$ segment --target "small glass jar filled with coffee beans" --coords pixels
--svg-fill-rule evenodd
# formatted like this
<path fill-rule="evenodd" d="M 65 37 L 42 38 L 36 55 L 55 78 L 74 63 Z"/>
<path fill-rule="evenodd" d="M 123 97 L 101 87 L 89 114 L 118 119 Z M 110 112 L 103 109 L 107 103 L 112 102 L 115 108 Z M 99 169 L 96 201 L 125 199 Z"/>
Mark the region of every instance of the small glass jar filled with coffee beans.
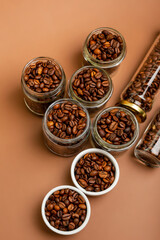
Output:
<path fill-rule="evenodd" d="M 69 95 L 72 99 L 75 99 L 84 105 L 88 110 L 90 114 L 94 113 L 98 111 L 107 103 L 111 96 L 113 91 L 113 87 L 111 78 L 110 77 L 106 71 L 97 67 L 91 66 L 84 66 L 78 70 L 73 74 L 69 83 L 68 91 Z"/>
<path fill-rule="evenodd" d="M 134 153 L 137 159 L 142 163 L 146 164 L 147 166 L 154 167 L 160 167 L 160 109 L 158 112 L 150 123 L 146 130 L 145 131 L 142 137 L 138 143 L 134 151 Z"/>
<path fill-rule="evenodd" d="M 90 119 L 89 114 L 85 107 L 75 100 L 69 99 L 63 98 L 65 99 L 60 99 L 55 102 L 51 104 L 45 113 L 43 121 L 43 130 L 44 140 L 46 145 L 52 152 L 62 156 L 69 156 L 73 155 L 82 149 L 85 145 L 88 139 L 90 132 Z"/>
<path fill-rule="evenodd" d="M 119 104 L 120 105 L 127 108 L 133 112 L 136 116 L 139 122 L 141 122 L 145 121 L 146 117 L 146 113 L 150 111 L 152 107 L 155 97 L 158 92 L 160 88 L 160 34 L 159 34 L 142 62 L 136 72 L 132 78 L 130 82 L 122 93 L 121 98 L 121 100 Z"/>
<path fill-rule="evenodd" d="M 102 68 L 111 74 L 113 72 L 116 70 L 118 65 L 122 62 L 125 57 L 126 53 L 126 44 L 123 36 L 116 30 L 112 28 L 105 27 L 101 27 L 101 28 L 96 29 L 89 34 L 84 44 L 83 49 L 83 57 L 84 59 L 83 64 L 86 65 L 93 65 L 93 66 Z"/>
<path fill-rule="evenodd" d="M 128 149 L 134 145 L 139 135 L 139 127 L 138 122 L 136 118 L 133 113 L 126 109 L 122 107 L 114 106 L 115 107 L 110 107 L 105 109 L 99 113 L 98 114 L 95 118 L 93 123 L 92 132 L 92 142 L 94 146 L 115 153 L 124 151 Z"/>
<path fill-rule="evenodd" d="M 44 115 L 45 112 L 49 105 L 54 101 L 58 99 L 63 97 L 64 95 L 66 80 L 65 74 L 61 65 L 54 60 L 54 59 L 47 57 L 39 57 L 33 59 L 25 65 L 25 66 L 22 72 L 21 82 L 24 95 L 24 101 L 29 110 L 38 115 Z"/>

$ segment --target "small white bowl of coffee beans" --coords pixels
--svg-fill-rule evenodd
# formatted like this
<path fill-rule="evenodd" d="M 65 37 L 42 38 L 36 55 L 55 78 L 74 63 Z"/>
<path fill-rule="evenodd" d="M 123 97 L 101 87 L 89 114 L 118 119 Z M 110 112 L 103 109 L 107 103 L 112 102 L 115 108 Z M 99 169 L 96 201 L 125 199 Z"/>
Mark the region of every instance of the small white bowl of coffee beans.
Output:
<path fill-rule="evenodd" d="M 115 158 L 109 153 L 108 152 L 101 149 L 96 148 L 92 148 L 83 151 L 78 154 L 73 161 L 71 167 L 71 177 L 73 182 L 75 186 L 85 193 L 87 195 L 93 196 L 97 196 L 105 194 L 111 191 L 116 185 L 119 179 L 119 176 L 120 172 L 118 164 Z"/>
<path fill-rule="evenodd" d="M 42 203 L 41 210 L 42 217 L 45 223 L 49 229 L 58 234 L 65 235 L 72 235 L 77 233 L 81 231 L 87 224 L 90 218 L 91 212 L 90 204 L 88 199 L 83 192 L 82 192 L 78 189 L 72 186 L 67 185 L 64 185 L 53 188 L 51 191 L 48 192 L 44 198 Z"/>

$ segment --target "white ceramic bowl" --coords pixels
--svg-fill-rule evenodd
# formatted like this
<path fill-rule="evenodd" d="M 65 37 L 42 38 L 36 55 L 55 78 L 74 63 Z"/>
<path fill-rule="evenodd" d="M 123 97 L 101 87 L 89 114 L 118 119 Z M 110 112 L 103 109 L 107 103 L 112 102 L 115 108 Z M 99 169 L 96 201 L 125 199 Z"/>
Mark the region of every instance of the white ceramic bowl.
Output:
<path fill-rule="evenodd" d="M 109 153 L 108 152 L 101 149 L 95 148 L 89 148 L 91 149 L 87 149 L 79 153 L 74 159 L 71 166 L 71 177 L 73 182 L 75 186 L 85 193 L 87 195 L 93 196 L 97 196 L 105 194 L 111 191 L 116 185 L 119 179 L 119 176 L 120 172 L 118 164 L 115 158 Z M 115 179 L 111 186 L 106 189 L 102 191 L 97 192 L 87 191 L 83 188 L 80 186 L 75 177 L 74 170 L 76 165 L 80 158 L 81 158 L 88 153 L 97 153 L 102 154 L 109 158 L 109 159 L 113 164 L 115 168 Z"/>
<path fill-rule="evenodd" d="M 62 185 L 57 187 L 56 187 L 49 191 L 44 198 L 42 203 L 41 210 L 42 217 L 45 223 L 49 229 L 58 234 L 65 235 L 72 235 L 77 233 L 81 231 L 87 224 L 89 220 L 91 213 L 91 209 L 89 201 L 85 194 L 78 189 L 72 186 L 66 185 Z M 58 190 L 65 189 L 67 188 L 73 190 L 79 193 L 85 199 L 87 208 L 87 212 L 86 217 L 84 221 L 81 226 L 74 230 L 68 231 L 62 231 L 51 226 L 49 222 L 46 217 L 45 212 L 45 208 L 46 202 L 50 196 L 52 194 Z"/>

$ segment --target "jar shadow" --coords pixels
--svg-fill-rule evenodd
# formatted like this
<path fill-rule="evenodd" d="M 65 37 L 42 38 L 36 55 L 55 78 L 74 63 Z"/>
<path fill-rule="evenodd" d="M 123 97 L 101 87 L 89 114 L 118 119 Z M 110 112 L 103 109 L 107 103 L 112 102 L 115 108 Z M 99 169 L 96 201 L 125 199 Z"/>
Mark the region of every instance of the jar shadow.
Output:
<path fill-rule="evenodd" d="M 146 169 L 148 171 L 155 171 L 153 170 L 157 168 L 150 167 L 152 166 L 147 165 L 136 158 L 134 154 L 134 151 L 132 151 L 131 156 L 130 160 L 131 158 L 133 163 L 134 161 L 134 164 L 138 166 L 139 167 L 140 167 L 145 170 Z"/>
<path fill-rule="evenodd" d="M 12 106 L 15 110 L 16 112 L 20 112 L 23 117 L 25 116 L 23 115 L 28 113 L 31 116 L 36 116 L 34 117 L 42 119 L 42 116 L 39 116 L 30 111 L 26 105 L 24 101 L 24 97 L 20 86 L 16 88 L 15 88 L 8 97 L 8 99 L 9 99 L 11 103 L 12 101 Z"/>
<path fill-rule="evenodd" d="M 83 58 L 82 51 L 77 51 L 77 53 L 76 51 L 74 55 L 73 53 L 72 61 L 73 60 L 75 68 L 78 69 L 84 66 L 85 64 L 83 62 Z"/>

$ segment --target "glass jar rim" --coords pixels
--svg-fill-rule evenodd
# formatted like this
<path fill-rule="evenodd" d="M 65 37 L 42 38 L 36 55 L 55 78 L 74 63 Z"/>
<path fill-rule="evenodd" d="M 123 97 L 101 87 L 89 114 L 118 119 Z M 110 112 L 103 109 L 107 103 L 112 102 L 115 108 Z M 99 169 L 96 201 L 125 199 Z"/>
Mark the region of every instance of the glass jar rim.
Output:
<path fill-rule="evenodd" d="M 120 64 L 116 62 L 119 60 L 123 61 L 121 60 L 123 60 L 125 56 L 124 52 L 126 48 L 126 43 L 124 38 L 120 32 L 112 28 L 108 27 L 102 27 L 98 28 L 92 31 L 87 37 L 85 41 L 83 49 L 86 48 L 87 53 L 92 61 L 97 63 L 100 64 L 113 64 L 115 63 Z M 102 30 L 106 30 L 111 31 L 118 35 L 122 38 L 123 42 L 123 48 L 119 56 L 116 58 L 112 60 L 106 61 L 99 60 L 94 58 L 89 52 L 88 49 L 87 44 L 90 38 L 95 32 L 100 31 Z M 116 66 L 116 65 L 117 64 L 113 65 Z"/>
<path fill-rule="evenodd" d="M 22 80 L 23 85 L 27 91 L 28 92 L 32 95 L 36 94 L 37 97 L 41 97 L 45 96 L 47 97 L 51 95 L 56 94 L 59 89 L 61 89 L 61 88 L 63 84 L 63 79 L 65 79 L 65 75 L 64 71 L 62 67 L 55 59 L 49 57 L 39 56 L 41 57 L 37 57 L 30 60 L 24 67 L 22 71 L 21 82 Z M 35 61 L 36 62 L 43 60 L 41 61 L 45 60 L 49 60 L 55 63 L 55 65 L 58 65 L 62 74 L 62 78 L 60 83 L 54 90 L 47 92 L 39 93 L 35 91 L 30 89 L 26 84 L 24 80 L 24 75 L 26 68 L 30 65 Z"/>
<path fill-rule="evenodd" d="M 86 108 L 80 103 L 76 100 L 68 98 L 61 98 L 63 99 L 59 99 L 51 104 L 47 109 L 44 115 L 43 120 L 43 124 L 45 128 L 46 134 L 51 138 L 55 137 L 54 138 L 54 140 L 58 142 L 60 141 L 64 143 L 65 144 L 74 142 L 79 140 L 84 137 L 87 131 L 90 130 L 90 119 L 89 114 Z M 63 139 L 58 137 L 51 133 L 49 129 L 48 130 L 47 121 L 47 117 L 49 112 L 53 107 L 54 105 L 65 102 L 66 101 L 71 102 L 81 107 L 86 114 L 87 122 L 86 128 L 84 130 L 80 135 L 74 138 L 68 139 Z"/>
<path fill-rule="evenodd" d="M 125 150 L 127 149 L 133 145 L 137 139 L 139 135 L 139 125 L 137 120 L 134 114 L 127 109 L 119 106 L 114 106 L 105 109 L 98 114 L 95 118 L 93 124 L 92 135 L 96 134 L 96 135 L 98 138 L 98 142 L 99 142 L 104 145 L 105 145 L 106 148 L 115 151 Z M 134 135 L 130 141 L 124 144 L 116 145 L 107 143 L 107 142 L 102 139 L 97 130 L 97 122 L 103 114 L 112 110 L 114 109 L 118 109 L 123 111 L 130 115 L 132 121 L 135 125 L 135 130 Z"/>
<path fill-rule="evenodd" d="M 86 104 L 90 106 L 94 103 L 94 104 L 98 104 L 100 106 L 104 104 L 104 100 L 108 101 L 112 94 L 113 90 L 113 85 L 112 80 L 109 74 L 101 68 L 93 66 L 89 66 L 91 65 L 87 66 L 84 66 L 79 69 L 72 74 L 69 84 L 69 89 L 72 93 L 74 97 L 75 97 L 78 102 L 79 100 L 82 104 Z M 94 68 L 92 69 L 96 68 L 104 74 L 106 75 L 109 82 L 109 89 L 107 93 L 106 93 L 104 97 L 96 101 L 88 101 L 84 100 L 76 95 L 74 91 L 73 92 L 72 83 L 73 81 L 80 72 L 85 69 L 89 69 L 90 68 Z"/>

